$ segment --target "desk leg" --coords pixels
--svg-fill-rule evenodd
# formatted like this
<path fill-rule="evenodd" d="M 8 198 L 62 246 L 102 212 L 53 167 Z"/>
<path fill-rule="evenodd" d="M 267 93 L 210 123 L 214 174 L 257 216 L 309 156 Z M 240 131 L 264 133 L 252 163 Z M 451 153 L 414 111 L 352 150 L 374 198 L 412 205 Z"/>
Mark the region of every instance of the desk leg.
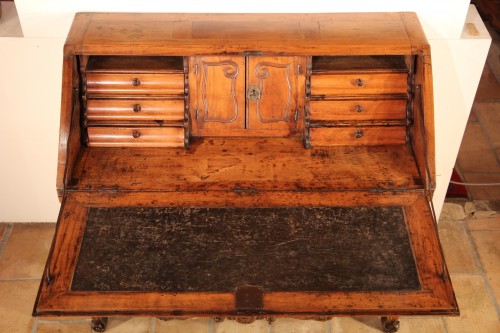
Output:
<path fill-rule="evenodd" d="M 394 333 L 398 331 L 400 326 L 399 317 L 397 316 L 383 316 L 385 317 L 381 317 L 381 320 L 383 332 L 390 333 Z"/>
<path fill-rule="evenodd" d="M 106 328 L 108 321 L 108 317 L 92 317 L 91 320 L 91 327 L 94 332 L 103 332 L 107 329 Z"/>

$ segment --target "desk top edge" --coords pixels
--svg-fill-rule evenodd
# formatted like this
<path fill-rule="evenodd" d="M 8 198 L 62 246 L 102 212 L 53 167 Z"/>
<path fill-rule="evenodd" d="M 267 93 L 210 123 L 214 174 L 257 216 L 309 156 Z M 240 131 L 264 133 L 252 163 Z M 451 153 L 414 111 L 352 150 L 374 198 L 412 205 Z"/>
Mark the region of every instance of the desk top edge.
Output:
<path fill-rule="evenodd" d="M 415 12 L 357 13 L 246 14 L 226 13 L 201 14 L 197 13 L 126 13 L 80 12 L 76 14 L 65 44 L 65 55 L 93 54 L 140 55 L 182 55 L 187 56 L 201 54 L 243 54 L 249 51 L 259 51 L 263 54 L 316 55 L 336 55 L 411 54 L 428 52 L 428 44 Z"/>

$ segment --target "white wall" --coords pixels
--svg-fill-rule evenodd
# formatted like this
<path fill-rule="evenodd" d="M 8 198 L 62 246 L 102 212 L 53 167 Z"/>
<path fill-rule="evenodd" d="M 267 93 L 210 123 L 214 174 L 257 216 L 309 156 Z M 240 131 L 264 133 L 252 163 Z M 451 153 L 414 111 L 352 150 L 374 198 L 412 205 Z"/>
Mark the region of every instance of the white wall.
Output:
<path fill-rule="evenodd" d="M 428 38 L 433 39 L 455 39 L 460 38 L 462 27 L 468 8 L 470 0 L 377 0 L 335 1 L 313 0 L 258 0 L 246 1 L 214 0 L 208 1 L 192 0 L 172 1 L 140 0 L 105 1 L 99 0 L 75 0 L 71 1 L 63 0 L 16 0 L 16 5 L 19 13 L 25 37 L 64 37 L 67 33 L 74 13 L 80 11 L 140 12 L 240 12 L 244 13 L 257 12 L 359 12 L 411 11 L 417 12 Z"/>
<path fill-rule="evenodd" d="M 62 60 L 63 39 L 17 38 L 0 38 L 0 189 L 0 222 L 36 221 L 52 222 L 56 220 L 59 206 L 55 189 L 60 101 Z"/>
<path fill-rule="evenodd" d="M 472 37 L 465 28 L 460 39 L 438 40 L 430 40 L 433 58 L 433 74 L 435 101 L 436 166 L 437 180 L 437 187 L 433 199 L 438 215 L 441 210 L 445 197 L 447 188 L 456 159 L 460 145 L 486 58 L 491 43 L 491 39 L 474 6 L 470 6 L 466 19 L 466 23 L 473 23 L 479 34 Z"/>
<path fill-rule="evenodd" d="M 436 209 L 439 214 L 484 62 L 489 48 L 490 39 L 481 22 L 471 14 L 469 20 L 474 20 L 481 35 L 472 37 L 462 32 L 469 7 L 469 0 L 416 1 L 412 0 L 361 0 L 349 2 L 314 0 L 304 1 L 292 0 L 285 2 L 278 0 L 235 1 L 225 0 L 204 1 L 192 0 L 161 2 L 154 0 L 131 1 L 61 0 L 15 0 L 25 38 L 0 38 L 0 159 L 0 222 L 56 222 L 59 205 L 55 191 L 60 101 L 62 47 L 74 13 L 80 11 L 165 12 L 333 12 L 416 11 L 432 47 L 434 77 L 437 162 L 438 181 L 434 201 Z"/>

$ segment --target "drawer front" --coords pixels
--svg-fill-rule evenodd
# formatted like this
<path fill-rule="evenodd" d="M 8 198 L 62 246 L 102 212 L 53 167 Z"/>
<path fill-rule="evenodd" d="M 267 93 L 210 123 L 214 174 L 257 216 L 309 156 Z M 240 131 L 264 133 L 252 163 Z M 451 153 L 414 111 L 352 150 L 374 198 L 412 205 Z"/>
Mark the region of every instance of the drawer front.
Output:
<path fill-rule="evenodd" d="M 361 73 L 359 74 L 335 74 L 313 75 L 311 78 L 311 93 L 314 95 L 348 95 L 371 94 L 407 94 L 407 73 L 387 73 L 367 74 Z"/>
<path fill-rule="evenodd" d="M 87 119 L 90 121 L 153 121 L 157 120 L 166 121 L 182 121 L 184 118 L 184 100 L 144 100 L 126 99 L 122 100 L 102 99 L 91 99 L 87 101 Z"/>
<path fill-rule="evenodd" d="M 150 127 L 152 128 L 142 127 L 88 127 L 88 144 L 92 147 L 184 147 L 184 128 L 180 127 Z"/>
<path fill-rule="evenodd" d="M 310 130 L 310 136 L 311 146 L 362 146 L 385 145 L 404 145 L 406 142 L 406 128 L 402 126 L 388 126 L 380 127 L 375 126 L 371 127 L 346 127 L 312 128 Z"/>
<path fill-rule="evenodd" d="M 354 121 L 371 120 L 405 119 L 406 115 L 406 106 L 407 100 L 360 100 L 310 101 L 310 120 L 329 121 L 352 120 Z"/>
<path fill-rule="evenodd" d="M 180 95 L 184 93 L 184 74 L 136 74 L 130 73 L 116 74 L 88 73 L 86 77 L 87 83 L 86 87 L 88 94 L 106 95 L 107 94 L 138 95 L 164 95 L 173 94 Z"/>

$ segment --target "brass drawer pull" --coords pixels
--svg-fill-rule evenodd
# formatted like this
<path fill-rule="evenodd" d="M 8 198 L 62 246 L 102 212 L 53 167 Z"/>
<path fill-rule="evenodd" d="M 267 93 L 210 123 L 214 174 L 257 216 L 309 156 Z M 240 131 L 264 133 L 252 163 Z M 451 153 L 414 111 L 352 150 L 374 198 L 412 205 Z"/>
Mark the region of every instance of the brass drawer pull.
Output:
<path fill-rule="evenodd" d="M 133 111 L 136 112 L 140 112 L 141 110 L 142 109 L 140 104 L 134 104 L 133 107 Z"/>
<path fill-rule="evenodd" d="M 360 139 L 358 138 L 362 138 L 364 134 L 363 130 L 359 129 L 358 128 L 355 132 L 355 138 Z"/>
<path fill-rule="evenodd" d="M 354 107 L 354 110 L 359 113 L 363 112 L 364 110 L 363 106 L 358 104 L 357 103 Z"/>
<path fill-rule="evenodd" d="M 141 134 L 138 130 L 134 130 L 132 134 L 133 137 L 137 139 L 138 138 L 142 135 Z"/>
<path fill-rule="evenodd" d="M 365 81 L 364 83 L 363 79 L 359 78 L 357 80 L 356 78 L 353 82 L 354 85 L 359 86 L 359 87 L 364 86 Z"/>
<path fill-rule="evenodd" d="M 132 85 L 134 86 L 138 86 L 142 83 L 141 82 L 139 78 L 133 78 L 132 81 Z"/>

